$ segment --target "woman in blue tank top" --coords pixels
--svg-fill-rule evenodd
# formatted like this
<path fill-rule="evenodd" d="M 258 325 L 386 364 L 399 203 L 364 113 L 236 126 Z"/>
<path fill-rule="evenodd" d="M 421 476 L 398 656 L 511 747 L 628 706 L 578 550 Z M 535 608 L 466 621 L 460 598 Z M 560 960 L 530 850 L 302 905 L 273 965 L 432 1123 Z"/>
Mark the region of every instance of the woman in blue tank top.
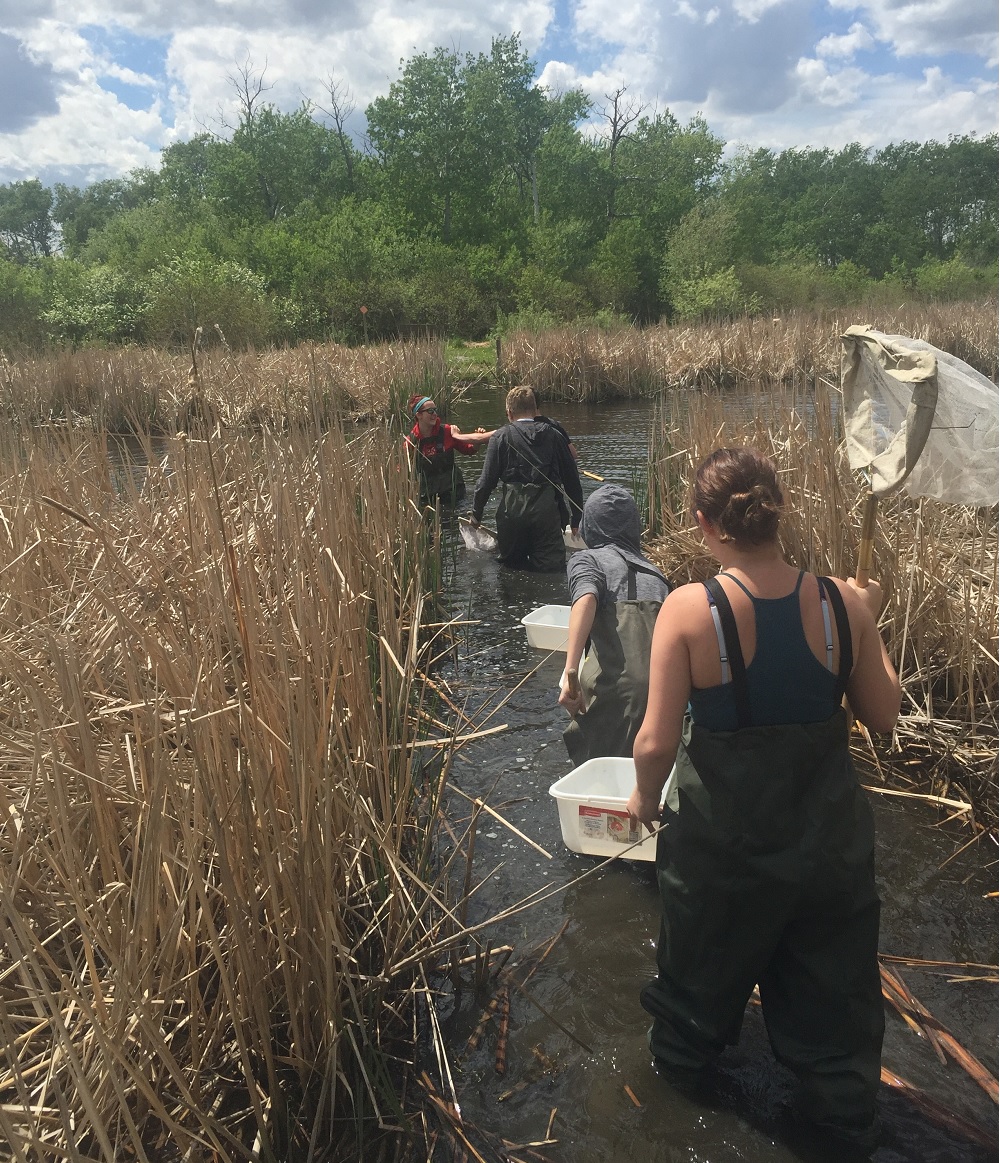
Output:
<path fill-rule="evenodd" d="M 641 992 L 642 1005 L 654 1018 L 648 1038 L 657 1068 L 674 1078 L 699 1077 L 738 1036 L 744 1009 L 756 985 L 775 1056 L 799 1078 L 796 1112 L 828 1139 L 867 1155 L 878 1144 L 877 1108 L 883 1017 L 877 956 L 879 903 L 874 880 L 873 818 L 850 761 L 844 694 L 854 715 L 873 731 L 891 731 L 900 707 L 900 686 L 875 625 L 882 591 L 803 572 L 784 561 L 777 537 L 783 497 L 771 462 L 748 449 L 718 449 L 697 469 L 691 508 L 708 548 L 723 569 L 715 579 L 675 590 L 665 599 L 654 630 L 647 711 L 634 745 L 637 784 L 627 805 L 634 820 L 659 831 L 656 863 L 663 910 L 655 979 Z M 674 767 L 661 814 L 661 794 Z"/>

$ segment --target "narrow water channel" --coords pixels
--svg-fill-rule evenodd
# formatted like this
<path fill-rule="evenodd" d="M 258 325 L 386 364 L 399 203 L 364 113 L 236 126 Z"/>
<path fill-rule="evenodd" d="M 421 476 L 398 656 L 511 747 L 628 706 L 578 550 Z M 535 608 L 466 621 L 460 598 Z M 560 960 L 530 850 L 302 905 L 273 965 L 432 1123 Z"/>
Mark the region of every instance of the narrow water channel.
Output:
<path fill-rule="evenodd" d="M 493 1021 L 476 1049 L 466 1048 L 486 1000 L 467 991 L 453 998 L 443 1020 L 458 1068 L 455 1083 L 465 1120 L 493 1137 L 524 1145 L 556 1139 L 536 1149 L 551 1160 L 579 1163 L 726 1163 L 737 1160 L 773 1163 L 818 1159 L 814 1145 L 797 1144 L 784 1133 L 783 1113 L 792 1080 L 771 1058 L 759 1010 L 749 1006 L 740 1046 L 725 1057 L 715 1091 L 697 1100 L 679 1095 L 653 1072 L 645 1042 L 646 1019 L 637 992 L 652 973 L 659 918 L 656 886 L 650 865 L 620 861 L 579 882 L 600 861 L 565 849 L 549 786 L 571 768 L 561 737 L 567 717 L 555 701 L 563 657 L 529 649 L 520 618 L 538 605 L 566 602 L 565 578 L 503 571 L 491 557 L 464 549 L 453 522 L 443 531 L 448 598 L 455 613 L 476 621 L 465 630 L 459 661 L 445 676 L 477 720 L 496 708 L 486 725 L 507 724 L 507 731 L 467 745 L 454 761 L 453 782 L 467 794 L 480 797 L 546 852 L 545 856 L 491 817 L 480 818 L 473 855 L 476 884 L 469 920 L 485 920 L 544 887 L 558 892 L 488 931 L 489 944 L 515 946 L 510 965 L 566 928 L 526 987 L 531 998 L 512 990 L 505 1071 L 496 1071 L 497 1023 Z M 933 960 L 995 964 L 997 942 L 992 841 L 981 841 L 959 853 L 971 836 L 960 824 L 943 824 L 936 807 L 875 794 L 883 953 Z M 645 479 L 650 409 L 640 403 L 552 409 L 579 443 L 581 468 L 630 487 Z M 956 1063 L 940 1064 L 931 1047 L 889 1011 L 883 1063 L 957 1116 L 993 1136 L 997 1121 L 995 1105 Z M 997 986 L 978 980 L 956 982 L 934 967 L 899 967 L 903 979 L 928 1010 L 995 1074 L 997 1067 Z M 880 1101 L 885 1133 L 875 1163 L 963 1163 L 996 1158 L 996 1150 L 920 1111 L 912 1101 L 883 1086 Z M 463 401 L 452 418 L 465 429 L 502 423 L 502 398 L 491 396 Z M 471 495 L 482 454 L 463 463 Z M 456 794 L 451 807 L 457 821 L 469 809 Z M 597 485 L 585 478 L 585 495 Z"/>

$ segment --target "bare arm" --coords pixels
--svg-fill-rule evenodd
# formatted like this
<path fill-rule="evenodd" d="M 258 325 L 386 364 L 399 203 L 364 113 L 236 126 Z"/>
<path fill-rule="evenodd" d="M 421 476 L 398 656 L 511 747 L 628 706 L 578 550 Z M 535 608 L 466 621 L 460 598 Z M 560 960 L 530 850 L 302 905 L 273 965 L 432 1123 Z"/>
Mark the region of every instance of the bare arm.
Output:
<path fill-rule="evenodd" d="M 596 594 L 588 593 L 578 599 L 571 608 L 566 663 L 560 682 L 559 702 L 572 716 L 586 710 L 582 695 L 575 697 L 570 693 L 566 675 L 569 670 L 579 668 L 585 645 L 592 629 L 598 605 Z"/>
<path fill-rule="evenodd" d="M 689 645 L 683 629 L 688 623 L 695 608 L 691 595 L 684 592 L 695 587 L 683 587 L 668 595 L 661 608 L 654 631 L 650 662 L 650 679 L 646 714 L 635 741 L 633 751 L 636 773 L 636 785 L 626 805 L 631 817 L 653 831 L 657 824 L 661 794 L 675 759 L 681 736 L 684 715 L 691 689 Z"/>
<path fill-rule="evenodd" d="M 465 433 L 455 424 L 450 425 L 453 436 L 461 441 L 478 446 L 487 443 L 495 430 L 487 431 L 481 427 L 477 428 L 473 433 Z"/>
<path fill-rule="evenodd" d="M 898 676 L 889 658 L 875 621 L 882 604 L 882 591 L 877 582 L 869 582 L 868 587 L 859 587 L 852 578 L 845 582 L 838 579 L 838 585 L 844 596 L 855 638 L 855 662 L 846 690 L 852 714 L 864 725 L 877 732 L 890 732 L 896 724 L 901 702 L 901 690 Z"/>

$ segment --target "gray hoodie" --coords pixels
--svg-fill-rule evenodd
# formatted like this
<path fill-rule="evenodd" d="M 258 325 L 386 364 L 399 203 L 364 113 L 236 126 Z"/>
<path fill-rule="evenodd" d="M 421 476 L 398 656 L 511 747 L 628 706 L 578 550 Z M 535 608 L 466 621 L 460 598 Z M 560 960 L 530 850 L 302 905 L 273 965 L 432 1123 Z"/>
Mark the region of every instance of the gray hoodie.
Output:
<path fill-rule="evenodd" d="M 662 601 L 670 589 L 663 575 L 646 572 L 655 568 L 641 553 L 641 519 L 635 502 L 628 490 L 616 484 L 603 484 L 591 494 L 584 506 L 580 532 L 589 549 L 572 554 L 567 565 L 571 605 L 590 592 L 597 597 L 599 607 L 627 599 L 628 587 L 627 561 L 641 567 L 636 574 L 636 599 Z"/>

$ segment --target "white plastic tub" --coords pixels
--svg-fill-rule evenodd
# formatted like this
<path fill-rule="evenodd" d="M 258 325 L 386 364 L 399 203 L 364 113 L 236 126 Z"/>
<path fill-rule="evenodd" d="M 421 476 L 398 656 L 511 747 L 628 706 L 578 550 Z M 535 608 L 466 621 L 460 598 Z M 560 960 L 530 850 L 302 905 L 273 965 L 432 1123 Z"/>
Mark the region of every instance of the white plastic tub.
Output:
<path fill-rule="evenodd" d="M 565 547 L 572 552 L 587 549 L 587 544 L 578 533 L 574 536 L 571 526 L 566 526 L 563 532 L 563 536 Z"/>
<path fill-rule="evenodd" d="M 625 806 L 635 784 L 634 760 L 628 758 L 608 757 L 592 759 L 577 767 L 549 787 L 549 794 L 556 798 L 563 841 L 571 851 L 607 858 L 618 855 L 630 860 L 655 861 L 657 839 L 640 824 L 642 842 L 631 848 L 640 838 L 640 834 L 631 831 Z"/>
<path fill-rule="evenodd" d="M 544 605 L 532 611 L 520 620 L 525 627 L 529 645 L 535 648 L 552 651 L 560 650 L 565 651 L 567 647 L 570 612 L 570 607 L 566 605 Z"/>

